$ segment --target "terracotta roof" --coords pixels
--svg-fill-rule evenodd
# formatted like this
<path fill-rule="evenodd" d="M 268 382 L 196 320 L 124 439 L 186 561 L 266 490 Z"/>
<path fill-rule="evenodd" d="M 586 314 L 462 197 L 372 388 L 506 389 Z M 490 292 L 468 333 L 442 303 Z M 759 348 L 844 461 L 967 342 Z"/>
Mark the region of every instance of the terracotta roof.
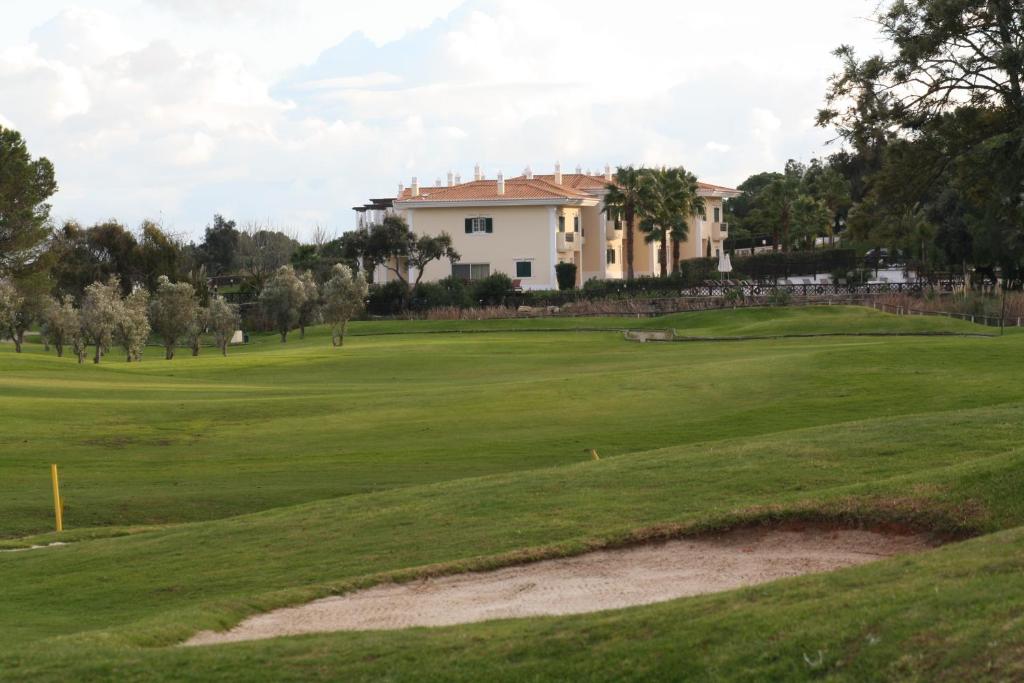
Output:
<path fill-rule="evenodd" d="M 408 193 L 404 193 L 400 201 L 419 202 L 497 201 L 549 199 L 593 199 L 590 195 L 536 177 L 532 179 L 520 177 L 505 179 L 505 194 L 497 194 L 497 180 L 487 180 L 473 181 L 450 187 L 421 189 L 419 196 L 413 197 Z"/>
<path fill-rule="evenodd" d="M 734 188 L 723 186 L 702 182 L 698 182 L 698 188 L 711 191 L 736 192 L 740 192 Z"/>
<path fill-rule="evenodd" d="M 562 173 L 562 185 L 568 187 L 575 189 L 604 189 L 608 184 L 603 175 L 593 175 L 570 173 Z M 534 175 L 534 178 L 539 178 L 554 183 L 554 174 L 544 174 L 542 175 Z"/>

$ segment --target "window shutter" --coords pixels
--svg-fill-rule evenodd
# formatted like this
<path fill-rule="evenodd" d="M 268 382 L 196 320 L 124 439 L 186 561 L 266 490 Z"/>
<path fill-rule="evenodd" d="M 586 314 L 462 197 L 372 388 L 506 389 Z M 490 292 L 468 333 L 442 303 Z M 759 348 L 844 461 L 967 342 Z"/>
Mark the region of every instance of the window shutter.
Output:
<path fill-rule="evenodd" d="M 466 218 L 464 224 L 465 229 L 465 233 L 468 234 L 472 233 L 472 219 L 470 218 Z"/>
<path fill-rule="evenodd" d="M 489 233 L 493 233 L 493 219 L 489 217 L 485 219 L 486 221 L 486 233 L 491 234 Z"/>

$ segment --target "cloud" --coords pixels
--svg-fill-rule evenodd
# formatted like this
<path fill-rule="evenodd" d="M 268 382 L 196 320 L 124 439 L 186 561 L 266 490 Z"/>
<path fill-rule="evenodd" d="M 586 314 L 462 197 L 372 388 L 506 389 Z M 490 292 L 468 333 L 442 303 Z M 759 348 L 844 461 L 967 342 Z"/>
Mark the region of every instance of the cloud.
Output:
<path fill-rule="evenodd" d="M 746 0 L 724 0 L 716 5 L 666 5 L 637 0 L 630 9 L 581 0 L 542 4 L 533 0 L 470 0 L 464 3 L 337 3 L 330 0 L 147 0 L 120 14 L 71 7 L 26 33 L 26 41 L 0 53 L 0 122 L 18 122 L 33 152 L 53 159 L 62 189 L 54 201 L 55 213 L 88 221 L 117 216 L 131 224 L 162 213 L 166 223 L 197 236 L 215 211 L 243 221 L 258 218 L 306 232 L 315 220 L 336 229 L 352 226 L 351 206 L 394 191 L 398 183 L 443 177 L 449 169 L 468 177 L 479 160 L 489 176 L 517 173 L 527 164 L 540 174 L 560 159 L 564 167 L 603 168 L 605 163 L 682 164 L 709 181 L 735 185 L 751 173 L 780 166 L 787 158 L 820 153 L 828 133 L 807 125 L 820 101 L 830 64 L 826 52 L 850 29 L 835 18 L 862 0 L 793 0 L 795 22 L 779 19 L 776 8 Z M 778 30 L 766 41 L 763 28 L 772 21 Z M 717 28 L 729 16 L 728 34 Z M 806 26 L 823 27 L 807 38 Z"/>

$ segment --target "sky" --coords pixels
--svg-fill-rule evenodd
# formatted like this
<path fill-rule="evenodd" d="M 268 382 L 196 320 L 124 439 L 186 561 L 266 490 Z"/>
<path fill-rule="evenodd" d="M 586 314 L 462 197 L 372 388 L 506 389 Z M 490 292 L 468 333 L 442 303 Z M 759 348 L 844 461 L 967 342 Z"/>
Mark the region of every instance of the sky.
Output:
<path fill-rule="evenodd" d="M 199 239 L 216 212 L 245 225 L 259 222 L 307 238 L 318 225 L 335 235 L 354 226 L 353 206 L 393 193 L 415 175 L 424 186 L 454 170 L 468 180 L 478 162 L 487 176 L 551 172 L 557 160 L 565 171 L 621 165 L 682 165 L 708 182 L 735 186 L 755 172 L 780 169 L 789 157 L 806 161 L 830 152 L 831 132 L 813 126 L 829 77 L 838 67 L 830 52 L 844 42 L 867 54 L 880 48 L 870 16 L 878 0 L 739 0 L 611 3 L 598 0 L 378 0 L 367 4 L 328 0 L 32 0 L 0 0 L 0 124 L 23 133 L 33 154 L 51 159 L 61 188 L 52 201 L 54 218 L 91 223 L 112 218 L 133 227 L 150 218 L 186 240 Z"/>

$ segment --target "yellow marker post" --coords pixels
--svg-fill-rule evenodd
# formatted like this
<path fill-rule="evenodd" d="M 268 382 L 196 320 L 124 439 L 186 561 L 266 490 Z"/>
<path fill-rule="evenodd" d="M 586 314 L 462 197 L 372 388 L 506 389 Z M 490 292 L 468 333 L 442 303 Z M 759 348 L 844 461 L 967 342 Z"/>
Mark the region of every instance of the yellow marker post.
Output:
<path fill-rule="evenodd" d="M 590 449 L 591 457 L 592 455 L 592 460 L 596 461 L 600 460 L 600 457 L 597 452 L 596 449 Z"/>
<path fill-rule="evenodd" d="M 56 464 L 51 464 L 51 473 L 55 512 L 56 532 L 63 532 L 63 517 L 62 502 L 60 496 L 58 473 L 58 469 Z"/>

